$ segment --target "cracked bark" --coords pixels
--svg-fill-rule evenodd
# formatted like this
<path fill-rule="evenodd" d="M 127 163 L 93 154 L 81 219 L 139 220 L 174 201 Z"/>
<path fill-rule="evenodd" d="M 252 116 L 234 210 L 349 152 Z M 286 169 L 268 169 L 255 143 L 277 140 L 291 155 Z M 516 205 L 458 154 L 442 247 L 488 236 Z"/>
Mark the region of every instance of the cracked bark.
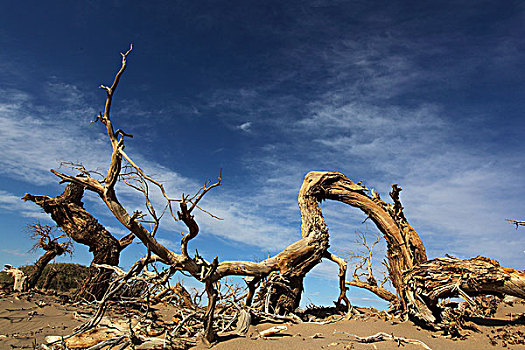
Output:
<path fill-rule="evenodd" d="M 74 298 L 78 300 L 83 299 L 92 300 L 101 298 L 107 288 L 112 271 L 95 267 L 94 264 L 104 264 L 117 266 L 119 262 L 120 251 L 131 242 L 128 235 L 121 242 L 114 237 L 89 213 L 84 208 L 81 200 L 84 193 L 84 188 L 76 183 L 69 183 L 63 192 L 59 197 L 38 196 L 27 194 L 22 198 L 25 201 L 32 201 L 41 207 L 46 213 L 50 214 L 55 223 L 70 237 L 75 241 L 88 246 L 93 255 L 93 260 L 88 272 L 88 276 Z"/>
<path fill-rule="evenodd" d="M 438 304 L 439 299 L 453 297 L 460 297 L 473 304 L 471 297 L 488 294 L 495 295 L 511 295 L 525 299 L 525 271 L 503 267 L 495 260 L 480 256 L 469 259 L 462 259 L 449 256 L 445 258 L 432 259 L 406 272 L 403 277 L 405 288 L 403 292 L 403 297 L 407 301 L 409 316 L 416 322 L 432 327 L 442 321 L 442 310 Z"/>

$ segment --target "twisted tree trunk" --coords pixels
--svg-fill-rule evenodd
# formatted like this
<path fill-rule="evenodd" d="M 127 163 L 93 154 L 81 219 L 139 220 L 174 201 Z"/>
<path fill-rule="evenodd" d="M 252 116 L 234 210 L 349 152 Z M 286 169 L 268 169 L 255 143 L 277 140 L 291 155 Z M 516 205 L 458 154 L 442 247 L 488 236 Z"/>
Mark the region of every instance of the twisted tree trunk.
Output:
<path fill-rule="evenodd" d="M 260 290 L 257 299 L 265 302 L 265 308 L 272 312 L 283 313 L 295 310 L 300 302 L 304 278 L 308 272 L 320 262 L 322 258 L 329 256 L 329 235 L 319 203 L 327 199 L 339 201 L 361 209 L 376 225 L 384 235 L 388 247 L 389 273 L 398 295 L 402 295 L 404 287 L 402 276 L 404 271 L 426 261 L 425 247 L 414 229 L 408 223 L 404 216 L 399 198 L 400 188 L 394 184 L 391 196 L 395 204 L 387 203 L 381 200 L 378 194 L 362 185 L 353 182 L 339 172 L 311 172 L 306 175 L 299 193 L 298 202 L 300 208 L 302 221 L 301 229 L 302 239 L 290 245 L 277 255 L 259 263 L 239 262 L 222 262 L 217 269 L 218 277 L 234 274 L 245 274 L 257 277 L 264 277 L 274 271 L 269 277 L 265 287 Z M 400 307 L 406 308 L 403 298 Z M 387 294 L 389 299 L 393 299 L 391 294 Z"/>
<path fill-rule="evenodd" d="M 88 275 L 81 288 L 77 293 L 75 298 L 91 300 L 101 298 L 107 288 L 112 271 L 95 267 L 94 264 L 104 264 L 117 266 L 119 262 L 120 251 L 131 242 L 130 237 L 126 236 L 123 240 L 119 241 L 114 237 L 89 213 L 84 208 L 81 200 L 84 193 L 84 187 L 75 183 L 70 183 L 66 187 L 63 193 L 59 196 L 55 198 L 44 196 L 37 196 L 26 194 L 22 199 L 25 201 L 32 201 L 41 207 L 46 213 L 50 214 L 52 218 L 63 231 L 76 242 L 87 245 L 93 254 L 93 260 L 89 270 Z"/>
<path fill-rule="evenodd" d="M 280 314 L 292 312 L 299 306 L 303 289 L 303 280 L 307 273 L 320 262 L 326 253 L 329 246 L 329 234 L 319 204 L 322 199 L 322 187 L 329 177 L 322 173 L 309 173 L 305 178 L 299 192 L 298 201 L 302 220 L 301 231 L 303 239 L 295 243 L 302 243 L 295 249 L 290 249 L 293 245 L 285 249 L 286 255 L 281 257 L 284 263 L 280 264 L 280 273 L 274 273 L 270 275 L 265 293 L 269 293 L 264 297 L 269 299 L 269 304 L 275 313 Z"/>
<path fill-rule="evenodd" d="M 26 288 L 31 289 L 35 287 L 43 272 L 45 267 L 47 266 L 49 262 L 53 260 L 57 256 L 62 255 L 66 250 L 58 243 L 54 242 L 55 244 L 52 249 L 47 250 L 37 261 L 35 264 L 35 270 L 28 277 L 26 283 Z"/>
<path fill-rule="evenodd" d="M 343 202 L 360 209 L 375 223 L 377 227 L 383 234 L 387 243 L 387 251 L 389 275 L 398 296 L 403 295 L 404 284 L 403 279 L 403 272 L 426 261 L 426 255 L 425 248 L 418 234 L 411 226 L 406 219 L 403 212 L 403 208 L 399 199 L 399 193 L 402 189 L 396 185 L 392 185 L 392 191 L 390 195 L 395 204 L 385 203 L 376 192 L 353 182 L 347 179 L 347 181 L 337 184 L 335 184 L 328 188 L 326 198 Z M 405 310 L 406 306 L 405 299 L 401 298 L 401 308 Z"/>

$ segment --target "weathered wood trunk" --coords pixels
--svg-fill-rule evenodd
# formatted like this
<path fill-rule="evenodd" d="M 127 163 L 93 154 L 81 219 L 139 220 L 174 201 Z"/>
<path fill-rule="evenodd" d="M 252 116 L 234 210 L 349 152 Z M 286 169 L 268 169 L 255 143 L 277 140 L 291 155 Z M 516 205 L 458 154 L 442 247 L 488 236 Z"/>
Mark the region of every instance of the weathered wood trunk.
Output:
<path fill-rule="evenodd" d="M 402 296 L 404 287 L 403 276 L 403 272 L 426 261 L 426 255 L 425 248 L 418 234 L 410 225 L 405 218 L 399 197 L 400 187 L 393 185 L 390 195 L 395 204 L 385 203 L 374 190 L 370 190 L 360 184 L 356 184 L 349 180 L 345 176 L 345 180 L 334 184 L 327 189 L 326 198 L 343 202 L 360 209 L 375 223 L 377 227 L 383 234 L 387 243 L 387 251 L 389 274 L 390 278 L 398 296 Z M 401 298 L 401 307 L 404 311 L 406 307 L 405 299 Z"/>
<path fill-rule="evenodd" d="M 306 175 L 299 193 L 298 200 L 302 221 L 301 229 L 302 239 L 289 246 L 281 253 L 277 255 L 280 267 L 278 272 L 271 273 L 265 287 L 259 294 L 259 299 L 264 299 L 266 311 L 282 314 L 293 312 L 299 305 L 303 288 L 303 280 L 307 273 L 318 264 L 325 255 L 329 246 L 329 234 L 319 204 L 324 199 L 322 187 L 331 181 L 329 173 L 312 172 Z"/>
<path fill-rule="evenodd" d="M 43 256 L 40 257 L 35 264 L 35 269 L 32 274 L 28 276 L 26 283 L 26 288 L 31 289 L 35 287 L 43 272 L 48 263 L 56 257 L 64 253 L 64 248 L 60 244 L 56 243 L 56 249 L 46 251 Z"/>
<path fill-rule="evenodd" d="M 107 288 L 112 271 L 98 268 L 93 266 L 93 264 L 104 264 L 117 266 L 119 262 L 119 258 L 122 247 L 119 241 L 114 237 L 90 214 L 84 208 L 81 200 L 84 193 L 84 188 L 80 185 L 73 183 L 69 183 L 66 187 L 63 193 L 59 196 L 55 198 L 44 196 L 34 196 L 27 193 L 22 199 L 26 201 L 32 201 L 41 207 L 46 213 L 50 214 L 52 218 L 63 231 L 76 242 L 87 245 L 93 254 L 93 260 L 89 269 L 89 273 L 81 288 L 77 294 L 75 299 L 85 299 L 89 300 L 100 299 Z"/>
<path fill-rule="evenodd" d="M 439 299 L 453 297 L 461 297 L 472 303 L 471 297 L 488 294 L 495 295 L 512 295 L 525 299 L 525 271 L 503 267 L 496 261 L 489 258 L 479 257 L 468 259 L 461 259 L 453 257 L 447 257 L 430 260 L 406 272 L 403 276 L 404 287 L 403 294 L 404 298 L 407 302 L 409 316 L 416 322 L 431 326 L 441 322 L 442 311 L 438 304 Z"/>
<path fill-rule="evenodd" d="M 224 262 L 219 265 L 218 271 L 224 274 L 242 274 L 250 270 L 250 275 L 257 271 L 262 274 L 278 270 L 270 275 L 265 286 L 258 294 L 258 301 L 264 300 L 268 311 L 282 313 L 293 311 L 298 307 L 303 289 L 303 280 L 307 273 L 320 262 L 322 258 L 329 256 L 329 235 L 319 203 L 327 199 L 339 201 L 361 209 L 377 226 L 384 235 L 387 242 L 390 276 L 399 296 L 403 293 L 402 272 L 427 260 L 424 245 L 414 229 L 410 226 L 404 216 L 399 198 L 400 188 L 394 185 L 391 196 L 395 204 L 385 203 L 374 191 L 353 182 L 339 172 L 311 172 L 306 175 L 299 193 L 298 202 L 300 208 L 302 221 L 301 229 L 302 239 L 292 244 L 275 256 L 260 263 L 234 262 Z M 392 300 L 392 294 L 387 296 Z M 403 300 L 401 307 L 405 307 Z"/>
<path fill-rule="evenodd" d="M 287 264 L 280 270 L 280 274 L 275 273 L 270 277 L 269 281 L 272 285 L 270 290 L 271 292 L 270 304 L 277 314 L 282 314 L 295 311 L 299 306 L 303 289 L 303 282 L 306 275 L 309 271 L 321 262 L 329 247 L 329 235 L 328 228 L 325 223 L 319 203 L 324 199 L 322 189 L 329 177 L 322 173 L 310 173 L 305 177 L 298 196 L 298 203 L 302 219 L 301 232 L 303 238 L 307 243 L 301 251 L 298 251 L 293 264 Z"/>

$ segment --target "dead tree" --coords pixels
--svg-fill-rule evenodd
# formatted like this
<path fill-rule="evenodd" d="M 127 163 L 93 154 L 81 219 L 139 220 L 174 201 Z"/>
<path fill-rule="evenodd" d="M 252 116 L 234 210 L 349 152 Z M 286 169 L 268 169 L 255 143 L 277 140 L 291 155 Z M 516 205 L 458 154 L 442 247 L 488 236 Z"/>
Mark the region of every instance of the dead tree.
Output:
<path fill-rule="evenodd" d="M 221 278 L 232 275 L 247 276 L 248 290 L 246 305 L 252 305 L 257 287 L 262 284 L 255 300 L 259 306 L 272 313 L 285 313 L 294 311 L 299 304 L 305 275 L 325 257 L 339 264 L 340 292 L 338 302 L 344 301 L 349 305 L 345 294 L 346 288 L 345 283 L 346 265 L 345 261 L 329 252 L 329 234 L 319 204 L 328 199 L 342 202 L 360 209 L 374 222 L 386 239 L 390 278 L 400 301 L 400 308 L 406 311 L 412 304 L 406 293 L 407 282 L 403 274 L 424 264 L 427 260 L 424 246 L 416 231 L 407 223 L 399 197 L 400 187 L 393 185 L 390 195 L 394 204 L 383 202 L 378 194 L 359 183 L 354 183 L 339 172 L 311 172 L 306 175 L 300 190 L 298 200 L 302 221 L 301 230 L 302 238 L 286 247 L 283 251 L 260 262 L 242 261 L 219 261 L 217 256 L 210 263 L 197 254 L 192 258 L 188 252 L 188 244 L 199 234 L 199 227 L 193 215 L 195 209 L 204 210 L 198 205 L 207 192 L 221 184 L 221 175 L 215 184 L 208 182 L 192 197 L 184 195 L 180 198 L 170 197 L 160 183 L 145 173 L 124 150 L 124 138 L 131 136 L 119 129 L 115 130 L 110 115 L 111 103 L 120 79 L 126 68 L 128 52 L 122 54 L 122 63 L 111 86 L 101 86 L 106 92 L 105 110 L 95 119 L 104 125 L 112 148 L 110 165 L 103 179 L 97 180 L 87 172 L 74 176 L 52 170 L 62 181 L 68 183 L 65 194 L 55 199 L 41 197 L 38 202 L 45 208 L 49 201 L 52 206 L 47 210 L 74 231 L 80 227 L 103 230 L 94 218 L 89 219 L 83 210 L 79 195 L 73 205 L 55 203 L 70 192 L 80 192 L 85 189 L 96 193 L 119 222 L 143 243 L 147 250 L 145 261 L 158 261 L 170 266 L 170 271 L 183 271 L 204 283 L 208 299 L 204 323 L 204 340 L 212 343 L 216 338 L 213 326 L 214 311 L 218 296 L 217 283 Z M 150 187 L 158 189 L 166 201 L 166 209 L 174 221 L 183 221 L 189 231 L 181 238 L 180 254 L 170 250 L 154 238 L 164 211 L 157 213 L 149 196 Z M 120 203 L 115 186 L 120 178 L 145 196 L 147 213 L 130 212 Z M 74 213 L 66 220 L 59 214 L 66 208 Z M 120 245 L 113 241 L 111 250 L 118 251 Z M 150 230 L 145 228 L 144 221 L 152 225 Z M 174 203 L 179 205 L 179 211 L 173 208 Z"/>
<path fill-rule="evenodd" d="M 71 238 L 76 242 L 88 246 L 93 255 L 93 260 L 89 269 L 89 273 L 81 288 L 76 295 L 77 300 L 84 299 L 89 300 L 100 299 L 107 288 L 112 270 L 96 268 L 93 264 L 104 264 L 118 266 L 120 252 L 131 243 L 133 236 L 129 235 L 119 240 L 112 235 L 85 209 L 82 200 L 84 193 L 84 187 L 76 183 L 69 183 L 63 193 L 57 197 L 39 196 L 27 194 L 21 199 L 25 201 L 32 201 L 41 207 L 46 213 L 50 214 L 55 223 Z"/>
<path fill-rule="evenodd" d="M 84 210 L 80 201 L 84 189 L 92 191 L 99 195 L 113 215 L 147 247 L 149 253 L 155 254 L 155 259 L 164 262 L 176 270 L 185 271 L 204 283 L 208 296 L 208 306 L 205 325 L 205 338 L 210 342 L 215 338 L 212 327 L 214 305 L 217 298 L 216 283 L 221 278 L 230 275 L 240 275 L 251 276 L 256 283 L 274 271 L 279 273 L 270 278 L 270 290 L 268 294 L 272 310 L 284 313 L 295 309 L 299 304 L 304 276 L 325 257 L 337 261 L 328 251 L 328 229 L 325 224 L 318 203 L 326 198 L 326 188 L 332 188 L 334 184 L 346 179 L 339 173 L 323 173 L 313 172 L 307 175 L 299 193 L 299 204 L 303 221 L 301 228 L 303 238 L 292 244 L 275 256 L 258 263 L 238 261 L 219 262 L 217 257 L 210 263 L 199 256 L 189 257 L 187 246 L 200 230 L 191 212 L 198 207 L 198 203 L 209 190 L 220 185 L 221 178 L 214 185 L 207 182 L 195 197 L 184 196 L 180 199 L 169 197 L 161 184 L 150 177 L 124 152 L 124 137 L 131 136 L 120 130 L 114 130 L 110 117 L 110 111 L 113 95 L 126 66 L 126 59 L 131 49 L 122 56 L 122 65 L 115 78 L 111 87 L 103 86 L 107 94 L 105 110 L 96 119 L 104 124 L 113 149 L 109 168 L 103 180 L 96 180 L 86 172 L 78 176 L 72 176 L 52 170 L 63 182 L 69 182 L 63 195 L 56 198 L 26 195 L 25 200 L 31 200 L 42 206 L 68 233 L 80 235 L 79 228 L 91 233 L 84 238 L 91 238 L 94 233 L 107 239 L 104 249 L 105 254 L 110 254 L 111 265 L 117 264 L 119 246 L 95 219 Z M 181 250 L 180 254 L 171 251 L 157 241 L 155 235 L 161 215 L 157 215 L 149 198 L 148 183 L 158 187 L 167 202 L 167 206 L 172 217 L 185 223 L 189 231 L 181 240 Z M 143 214 L 138 212 L 130 213 L 119 202 L 115 186 L 121 174 L 123 159 L 134 171 L 134 175 L 143 186 L 136 188 L 146 196 L 146 207 L 154 229 L 148 231 L 142 224 Z M 339 298 L 344 301 L 344 272 L 340 277 L 343 290 Z M 180 209 L 176 216 L 172 206 L 172 202 L 178 202 Z M 95 250 L 100 239 L 92 242 Z M 338 262 L 343 272 L 347 268 Z"/>
<path fill-rule="evenodd" d="M 525 272 L 500 266 L 498 262 L 491 259 L 480 257 L 465 260 L 451 257 L 427 261 L 423 243 L 415 231 L 408 223 L 403 213 L 399 195 L 401 188 L 394 184 L 390 195 L 394 204 L 384 203 L 376 192 L 365 188 L 361 190 L 348 187 L 337 191 L 327 198 L 339 200 L 363 210 L 372 220 L 383 234 L 387 242 L 388 271 L 393 284 L 396 289 L 396 296 L 399 301 L 399 311 L 408 315 L 416 322 L 432 327 L 436 321 L 440 323 L 442 311 L 438 304 L 439 299 L 455 296 L 459 296 L 470 300 L 469 295 L 498 294 L 508 294 L 523 298 L 525 294 Z M 370 283 L 357 285 L 371 290 Z M 386 294 L 383 299 L 387 300 L 392 297 Z"/>
<path fill-rule="evenodd" d="M 35 287 L 45 268 L 48 264 L 51 261 L 56 257 L 65 254 L 72 255 L 72 244 L 70 240 L 63 242 L 59 240 L 68 236 L 64 235 L 55 236 L 56 228 L 48 225 L 42 225 L 39 223 L 33 223 L 28 225 L 28 229 L 31 234 L 31 238 L 38 240 L 33 247 L 33 250 L 40 248 L 46 252 L 34 263 L 35 268 L 31 274 L 27 278 L 25 289 L 31 289 Z"/>
<path fill-rule="evenodd" d="M 467 295 L 500 294 L 508 294 L 523 298 L 525 294 L 525 272 L 500 266 L 498 262 L 491 259 L 480 257 L 466 260 L 454 258 L 435 259 L 427 261 L 423 243 L 415 231 L 408 223 L 403 213 L 399 195 L 401 188 L 393 184 L 390 195 L 394 204 L 384 203 L 375 191 L 369 190 L 362 186 L 362 190 L 349 188 L 341 189 L 327 198 L 339 200 L 363 210 L 372 220 L 383 234 L 387 242 L 387 254 L 389 275 L 396 290 L 399 303 L 399 311 L 406 313 L 415 321 L 430 326 L 436 321 L 441 320 L 441 309 L 438 305 L 439 299 L 454 296 L 460 296 L 469 299 Z M 362 285 L 362 287 L 369 289 L 369 285 Z"/>
<path fill-rule="evenodd" d="M 366 289 L 375 294 L 379 297 L 391 303 L 391 308 L 399 308 L 399 300 L 396 295 L 392 293 L 384 287 L 385 283 L 389 280 L 389 277 L 385 275 L 382 281 L 378 283 L 377 279 L 374 277 L 373 268 L 373 251 L 375 246 L 379 243 L 383 236 L 378 235 L 375 241 L 371 244 L 367 241 L 366 233 L 358 233 L 359 241 L 356 242 L 363 247 L 361 248 L 363 249 L 352 252 L 351 251 L 349 256 L 350 260 L 357 260 L 354 270 L 352 274 L 353 279 L 345 282 L 348 285 Z M 388 268 L 388 263 L 384 261 L 384 265 Z M 365 282 L 360 278 L 365 276 Z"/>

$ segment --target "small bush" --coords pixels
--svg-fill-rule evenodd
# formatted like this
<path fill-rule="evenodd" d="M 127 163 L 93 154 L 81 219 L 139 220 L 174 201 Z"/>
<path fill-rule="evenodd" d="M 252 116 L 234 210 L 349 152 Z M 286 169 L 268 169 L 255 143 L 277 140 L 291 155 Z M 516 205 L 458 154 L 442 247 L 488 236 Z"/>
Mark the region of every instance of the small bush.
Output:
<path fill-rule="evenodd" d="M 83 281 L 88 276 L 88 267 L 79 264 L 65 263 L 55 263 L 53 264 L 49 264 L 45 267 L 43 272 L 37 283 L 36 288 L 41 289 L 50 289 L 62 292 L 71 291 L 75 290 L 80 287 Z M 14 283 L 13 278 L 4 272 L 0 272 L 0 288 L 4 288 Z M 20 268 L 26 275 L 30 275 L 35 270 L 35 265 L 21 266 Z"/>

